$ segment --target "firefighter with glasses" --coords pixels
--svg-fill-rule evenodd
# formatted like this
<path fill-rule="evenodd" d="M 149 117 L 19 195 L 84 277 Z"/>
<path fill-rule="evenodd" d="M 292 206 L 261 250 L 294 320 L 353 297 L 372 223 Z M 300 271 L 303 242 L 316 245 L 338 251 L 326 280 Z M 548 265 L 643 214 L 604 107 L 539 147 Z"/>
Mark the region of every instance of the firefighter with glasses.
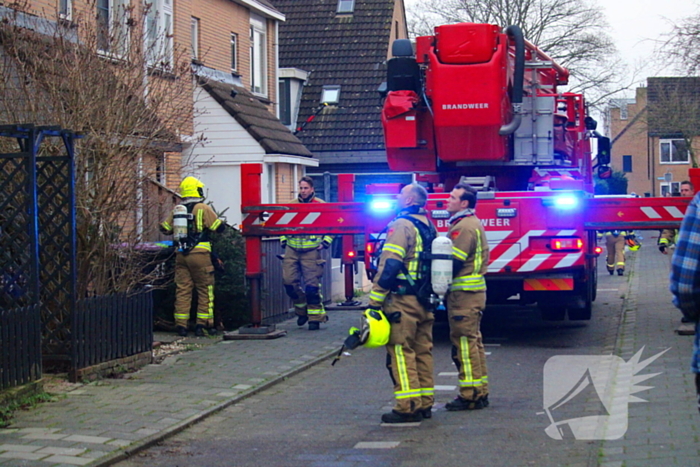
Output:
<path fill-rule="evenodd" d="M 476 190 L 468 184 L 460 183 L 453 188 L 448 201 L 447 210 L 450 214 L 448 236 L 452 242 L 452 251 L 454 259 L 453 279 L 447 299 L 447 307 L 452 347 L 452 358 L 458 370 L 460 388 L 458 397 L 445 405 L 448 411 L 473 410 L 485 408 L 489 405 L 488 377 L 485 354 L 480 325 L 486 303 L 486 285 L 484 277 L 489 262 L 489 249 L 484 229 L 474 211 L 477 200 Z"/>
<path fill-rule="evenodd" d="M 281 237 L 281 244 L 285 252 L 282 265 L 283 273 L 283 283 L 286 293 L 293 301 L 298 326 L 303 326 L 308 321 L 310 330 L 320 330 L 320 324 L 328 320 L 323 303 L 323 298 L 320 290 L 325 261 L 321 257 L 320 250 L 329 248 L 332 242 L 332 236 L 324 235 L 290 235 Z M 325 203 L 325 201 L 315 196 L 313 180 L 307 176 L 303 176 L 299 182 L 299 192 L 298 197 L 289 203 Z"/>
<path fill-rule="evenodd" d="M 219 218 L 210 206 L 203 203 L 204 193 L 204 184 L 195 177 L 187 176 L 180 185 L 181 204 L 175 207 L 173 211 L 160 226 L 161 233 L 174 236 L 174 244 L 177 248 L 175 271 L 176 297 L 174 317 L 177 331 L 180 336 L 187 336 L 193 289 L 197 290 L 198 301 L 195 334 L 203 337 L 207 331 L 211 336 L 217 332 L 214 323 L 214 268 L 211 257 L 212 250 L 208 235 L 212 232 L 222 232 L 226 226 L 225 222 Z"/>
<path fill-rule="evenodd" d="M 433 363 L 432 349 L 433 345 L 432 330 L 434 316 L 418 298 L 420 283 L 430 278 L 421 277 L 422 263 L 421 254 L 436 235 L 436 230 L 426 216 L 425 205 L 427 201 L 427 192 L 421 185 L 413 184 L 404 187 L 398 197 L 399 214 L 388 227 L 387 236 L 382 248 L 377 271 L 369 298 L 369 312 L 382 310 L 391 324 L 387 346 L 387 365 L 394 385 L 395 405 L 391 412 L 383 414 L 381 418 L 383 423 L 397 423 L 418 422 L 425 418 L 430 418 L 434 400 Z"/>

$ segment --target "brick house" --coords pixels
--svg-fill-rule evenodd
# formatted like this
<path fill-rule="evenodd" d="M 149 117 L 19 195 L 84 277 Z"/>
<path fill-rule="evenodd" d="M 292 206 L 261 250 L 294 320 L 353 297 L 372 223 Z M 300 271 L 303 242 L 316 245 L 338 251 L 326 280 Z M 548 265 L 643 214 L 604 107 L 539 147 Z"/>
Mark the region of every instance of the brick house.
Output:
<path fill-rule="evenodd" d="M 688 179 L 688 170 L 692 165 L 690 146 L 696 154 L 700 147 L 700 77 L 656 77 L 647 79 L 647 87 L 637 88 L 635 99 L 617 99 L 610 101 L 606 110 L 606 129 L 612 140 L 612 167 L 625 172 L 629 182 L 628 191 L 645 196 L 662 196 L 679 191 L 680 182 Z"/>
<path fill-rule="evenodd" d="M 285 14 L 286 21 L 280 25 L 280 115 L 284 124 L 291 128 L 304 127 L 295 134 L 320 162 L 318 168 L 308 171 L 310 175 L 321 178 L 323 173 L 356 173 L 356 195 L 362 193 L 365 184 L 377 182 L 377 175 L 381 175 L 382 182 L 411 182 L 412 173 L 392 173 L 387 166 L 380 116 L 382 103 L 378 90 L 382 82 L 386 81 L 386 60 L 391 57 L 391 46 L 394 39 L 408 38 L 403 0 L 272 0 L 275 6 Z M 327 190 L 331 200 L 337 200 L 335 186 Z"/>

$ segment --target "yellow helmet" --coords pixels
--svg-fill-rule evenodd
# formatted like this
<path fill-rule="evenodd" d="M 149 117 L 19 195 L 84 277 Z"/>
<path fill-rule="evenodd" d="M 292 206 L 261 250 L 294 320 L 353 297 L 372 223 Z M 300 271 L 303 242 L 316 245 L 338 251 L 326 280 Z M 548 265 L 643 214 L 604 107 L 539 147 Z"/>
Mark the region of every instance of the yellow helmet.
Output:
<path fill-rule="evenodd" d="M 345 346 L 352 349 L 360 345 L 370 348 L 382 347 L 388 343 L 391 329 L 389 321 L 382 311 L 378 309 L 369 308 L 365 310 L 361 319 L 361 329 L 353 327 L 349 332 L 350 336 L 346 340 Z"/>
<path fill-rule="evenodd" d="M 626 242 L 631 252 L 632 251 L 638 251 L 641 246 L 641 244 L 634 238 L 628 238 L 627 237 Z"/>
<path fill-rule="evenodd" d="M 184 198 L 204 197 L 203 189 L 204 185 L 201 181 L 194 177 L 189 176 L 182 180 L 180 187 L 180 195 Z"/>

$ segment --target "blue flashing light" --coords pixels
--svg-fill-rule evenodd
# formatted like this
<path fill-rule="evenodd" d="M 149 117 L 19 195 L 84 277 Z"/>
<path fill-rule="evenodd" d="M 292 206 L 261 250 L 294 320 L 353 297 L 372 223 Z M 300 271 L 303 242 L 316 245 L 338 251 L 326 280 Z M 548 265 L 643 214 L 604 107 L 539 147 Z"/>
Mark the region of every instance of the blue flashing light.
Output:
<path fill-rule="evenodd" d="M 572 209 L 577 207 L 579 202 L 578 198 L 572 195 L 562 195 L 554 197 L 554 206 L 558 208 L 565 209 Z"/>
<path fill-rule="evenodd" d="M 542 203 L 544 206 L 558 208 L 558 209 L 567 210 L 574 209 L 578 208 L 580 202 L 579 197 L 574 194 L 564 194 L 556 196 L 550 197 L 546 197 L 542 199 Z"/>
<path fill-rule="evenodd" d="M 389 211 L 393 209 L 393 204 L 390 200 L 382 199 L 374 200 L 370 203 L 370 210 L 376 212 L 380 212 Z"/>

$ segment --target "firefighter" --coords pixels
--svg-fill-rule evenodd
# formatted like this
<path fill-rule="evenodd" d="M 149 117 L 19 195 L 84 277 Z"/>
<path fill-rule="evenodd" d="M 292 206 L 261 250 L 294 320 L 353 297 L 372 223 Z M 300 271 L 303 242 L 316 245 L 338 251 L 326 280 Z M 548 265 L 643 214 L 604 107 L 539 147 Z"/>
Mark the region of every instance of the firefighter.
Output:
<path fill-rule="evenodd" d="M 677 235 L 677 229 L 663 229 L 660 233 L 657 243 L 660 252 L 664 254 L 668 254 L 668 249 L 675 244 L 675 240 Z M 692 197 L 694 194 L 694 185 L 688 181 L 682 181 L 680 185 L 680 196 L 685 197 Z"/>
<path fill-rule="evenodd" d="M 213 310 L 214 302 L 214 268 L 211 258 L 211 244 L 209 240 L 209 232 L 222 232 L 226 225 L 216 214 L 211 207 L 203 203 L 204 193 L 204 184 L 195 177 L 188 176 L 180 183 L 180 194 L 182 201 L 160 226 L 161 232 L 168 235 L 176 234 L 176 238 L 174 243 L 177 247 L 175 270 L 176 298 L 174 315 L 177 333 L 181 336 L 187 336 L 193 289 L 197 289 L 197 314 L 195 332 L 196 336 L 205 336 L 205 331 L 211 335 L 216 333 Z M 180 226 L 187 231 L 179 231 Z"/>
<path fill-rule="evenodd" d="M 484 229 L 474 211 L 477 200 L 476 190 L 471 185 L 460 183 L 453 188 L 448 201 L 447 210 L 450 214 L 448 235 L 453 243 L 453 255 L 454 259 L 453 280 L 447 300 L 447 308 L 452 346 L 452 358 L 459 372 L 459 396 L 445 405 L 448 411 L 473 410 L 485 408 L 489 405 L 488 375 L 484 347 L 480 327 L 480 323 L 486 303 L 486 285 L 484 277 L 489 262 L 489 249 Z"/>
<path fill-rule="evenodd" d="M 320 330 L 320 323 L 326 322 L 328 318 L 325 311 L 320 287 L 325 261 L 321 257 L 320 250 L 329 248 L 332 241 L 332 236 L 310 235 L 291 235 L 281 237 L 281 245 L 285 252 L 283 259 L 283 283 L 286 293 L 293 301 L 298 326 L 303 326 L 308 321 L 308 330 Z M 326 202 L 315 196 L 313 181 L 309 176 L 303 176 L 299 182 L 299 192 L 298 197 L 289 203 L 322 203 Z"/>
<path fill-rule="evenodd" d="M 607 251 L 606 266 L 610 275 L 614 275 L 615 270 L 620 277 L 624 274 L 625 266 L 625 258 L 624 249 L 627 239 L 634 239 L 635 235 L 633 231 L 615 230 L 607 230 L 599 233 L 598 236 L 605 239 Z"/>
<path fill-rule="evenodd" d="M 383 423 L 399 423 L 418 422 L 425 418 L 430 418 L 434 400 L 432 341 L 433 314 L 417 300 L 418 284 L 425 279 L 421 274 L 422 267 L 420 256 L 424 249 L 424 241 L 417 227 L 409 217 L 424 224 L 435 236 L 436 231 L 426 216 L 425 205 L 427 201 L 427 192 L 421 185 L 413 184 L 404 186 L 397 198 L 399 210 L 398 216 L 388 226 L 387 236 L 382 248 L 378 268 L 369 297 L 369 311 L 382 309 L 391 323 L 390 335 L 387 345 L 387 367 L 394 385 L 395 404 L 392 411 L 381 416 Z"/>

